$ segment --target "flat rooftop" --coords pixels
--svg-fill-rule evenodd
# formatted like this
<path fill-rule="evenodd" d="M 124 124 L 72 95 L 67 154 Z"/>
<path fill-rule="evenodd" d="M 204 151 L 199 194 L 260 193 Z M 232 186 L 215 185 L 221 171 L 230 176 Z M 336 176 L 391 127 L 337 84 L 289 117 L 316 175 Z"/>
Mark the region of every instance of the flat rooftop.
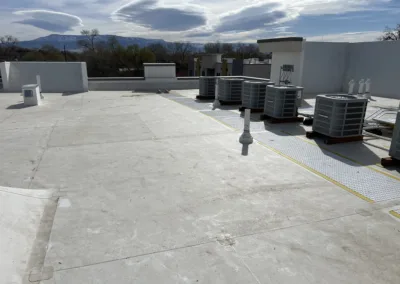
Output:
<path fill-rule="evenodd" d="M 86 283 L 346 283 L 400 283 L 400 168 L 384 169 L 377 165 L 382 157 L 388 157 L 389 141 L 367 136 L 363 142 L 332 145 L 304 138 L 307 127 L 300 124 L 273 125 L 259 121 L 254 114 L 251 126 L 254 142 L 249 148 L 249 155 L 243 157 L 238 139 L 243 128 L 243 119 L 235 106 L 212 110 L 212 103 L 195 101 L 198 90 L 183 90 L 159 95 L 124 91 L 79 93 L 69 95 L 45 94 L 44 106 L 23 108 L 20 94 L 0 93 L 0 202 L 0 214 L 1 246 L 2 259 L 0 265 L 2 281 L 20 283 L 21 279 L 43 284 Z M 369 106 L 398 105 L 398 101 L 378 99 Z M 305 105 L 313 105 L 313 99 L 307 99 Z"/>

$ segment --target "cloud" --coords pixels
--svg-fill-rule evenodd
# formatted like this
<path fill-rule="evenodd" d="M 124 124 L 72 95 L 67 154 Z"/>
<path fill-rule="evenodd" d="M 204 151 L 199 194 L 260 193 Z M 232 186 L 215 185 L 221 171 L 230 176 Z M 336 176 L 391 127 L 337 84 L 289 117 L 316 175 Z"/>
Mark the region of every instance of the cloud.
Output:
<path fill-rule="evenodd" d="M 136 2 L 132 2 L 120 8 L 112 14 L 112 20 L 132 23 L 155 30 L 164 31 L 185 31 L 204 25 L 206 22 L 206 18 L 202 13 L 196 12 L 188 7 L 185 9 L 181 7 L 184 5 L 176 6 L 169 6 L 163 7 L 158 5 L 156 0 L 143 0 Z"/>
<path fill-rule="evenodd" d="M 382 5 L 386 5 L 394 1 L 386 0 L 296 0 L 294 1 L 286 1 L 290 7 L 294 7 L 300 11 L 304 15 L 313 15 L 336 14 L 341 14 L 346 12 L 359 11 L 366 11 L 371 10 L 375 11 L 378 7 Z"/>
<path fill-rule="evenodd" d="M 215 29 L 216 32 L 223 32 L 246 31 L 253 30 L 265 27 L 267 25 L 273 24 L 281 21 L 288 17 L 288 13 L 285 11 L 280 9 L 281 7 L 279 3 L 268 3 L 260 6 L 247 7 L 243 9 L 233 13 L 227 15 L 221 18 Z"/>
<path fill-rule="evenodd" d="M 317 41 L 338 42 L 354 42 L 375 41 L 382 35 L 382 31 L 364 31 L 362 32 L 352 32 L 342 33 L 330 34 L 314 36 L 306 37 L 307 42 L 308 41 Z"/>
<path fill-rule="evenodd" d="M 193 32 L 195 33 L 190 33 L 186 35 L 186 36 L 190 38 L 193 37 L 208 37 L 213 35 L 213 32 Z"/>
<path fill-rule="evenodd" d="M 53 32 L 60 32 L 62 33 L 71 30 L 75 27 L 79 26 L 83 26 L 82 21 L 79 17 L 65 13 L 45 10 L 27 10 L 23 11 L 18 11 L 14 12 L 15 15 L 22 16 L 28 16 L 29 18 L 13 22 L 16 23 L 33 26 L 41 29 Z"/>
<path fill-rule="evenodd" d="M 343 37 L 352 37 L 345 34 L 349 31 L 366 31 L 383 30 L 386 25 L 395 25 L 396 21 L 395 17 L 400 11 L 400 3 L 396 0 L 247 0 L 203 0 L 199 1 L 187 0 L 69 0 L 1 0 L 2 4 L 0 11 L 0 21 L 2 28 L 7 27 L 6 31 L 19 36 L 20 40 L 30 39 L 50 33 L 78 33 L 83 19 L 86 28 L 98 28 L 102 34 L 113 34 L 153 38 L 162 38 L 169 41 L 180 40 L 191 40 L 196 42 L 211 41 L 255 41 L 259 38 L 281 36 L 294 32 L 300 36 L 315 36 L 319 34 L 343 33 Z M 358 16 L 357 21 L 346 20 L 348 16 Z M 15 11 L 23 12 L 17 16 L 12 13 Z M 62 11 L 64 14 L 56 14 L 52 11 Z M 40 10 L 46 10 L 47 14 L 39 13 Z M 363 12 L 371 18 L 364 18 Z M 56 17 L 49 19 L 49 13 Z M 290 26 L 290 28 L 280 28 L 283 26 Z M 345 20 L 349 24 L 342 24 Z"/>

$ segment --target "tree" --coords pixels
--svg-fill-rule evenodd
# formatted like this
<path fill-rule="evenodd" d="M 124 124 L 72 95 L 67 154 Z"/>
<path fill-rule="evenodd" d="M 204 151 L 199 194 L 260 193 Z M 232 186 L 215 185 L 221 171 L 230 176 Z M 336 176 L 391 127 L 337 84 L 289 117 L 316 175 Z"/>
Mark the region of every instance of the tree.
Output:
<path fill-rule="evenodd" d="M 156 57 L 156 61 L 159 62 L 168 62 L 169 60 L 169 56 L 167 48 L 163 44 L 159 43 L 154 43 L 147 46 L 148 49 L 151 50 Z"/>
<path fill-rule="evenodd" d="M 98 29 L 93 29 L 91 30 L 83 30 L 81 31 L 81 35 L 85 36 L 85 39 L 81 39 L 77 41 L 77 44 L 82 47 L 86 49 L 86 50 L 95 51 L 96 45 L 96 37 L 100 36 L 99 35 L 99 33 Z"/>
<path fill-rule="evenodd" d="M 257 45 L 253 44 L 246 44 L 240 43 L 236 45 L 235 52 L 236 53 L 235 57 L 239 59 L 252 58 L 258 58 L 263 57 L 261 53 L 259 52 L 258 47 Z"/>
<path fill-rule="evenodd" d="M 5 60 L 10 60 L 14 59 L 15 55 L 12 54 L 15 47 L 18 42 L 18 40 L 17 38 L 12 36 L 13 35 L 7 35 L 0 37 L 0 46 L 2 57 L 4 57 Z"/>
<path fill-rule="evenodd" d="M 18 39 L 17 38 L 12 36 L 13 35 L 6 35 L 1 37 L 0 38 L 0 42 L 3 47 L 9 47 L 14 46 L 18 43 Z"/>
<path fill-rule="evenodd" d="M 379 39 L 379 40 L 384 41 L 393 41 L 400 40 L 400 24 L 398 24 L 396 28 L 392 28 L 386 27 L 384 33 Z"/>
<path fill-rule="evenodd" d="M 45 61 L 45 57 L 44 56 L 41 52 L 37 51 L 32 51 L 27 53 L 21 57 L 21 61 Z"/>
<path fill-rule="evenodd" d="M 193 45 L 189 42 L 174 42 L 170 44 L 169 45 L 169 50 L 174 60 L 181 64 L 187 63 L 186 60 L 190 54 L 192 54 L 195 49 Z"/>
<path fill-rule="evenodd" d="M 112 36 L 108 38 L 107 43 L 110 49 L 114 51 L 115 50 L 119 47 L 120 47 L 119 41 L 118 40 L 116 36 Z"/>
<path fill-rule="evenodd" d="M 220 42 L 216 42 L 214 43 L 206 43 L 204 46 L 204 51 L 207 53 L 221 53 L 222 51 L 222 47 Z"/>
<path fill-rule="evenodd" d="M 141 66 L 143 63 L 154 63 L 156 59 L 154 53 L 150 50 L 146 48 L 142 48 L 139 53 L 140 62 Z"/>
<path fill-rule="evenodd" d="M 42 48 L 41 46 L 40 50 L 51 53 L 60 53 L 59 49 L 58 49 L 53 46 L 49 44 L 44 44 L 46 45 L 42 45 Z"/>
<path fill-rule="evenodd" d="M 228 55 L 226 54 L 231 54 L 235 51 L 234 50 L 233 44 L 229 43 L 223 43 L 221 46 L 221 51 L 222 53 Z"/>

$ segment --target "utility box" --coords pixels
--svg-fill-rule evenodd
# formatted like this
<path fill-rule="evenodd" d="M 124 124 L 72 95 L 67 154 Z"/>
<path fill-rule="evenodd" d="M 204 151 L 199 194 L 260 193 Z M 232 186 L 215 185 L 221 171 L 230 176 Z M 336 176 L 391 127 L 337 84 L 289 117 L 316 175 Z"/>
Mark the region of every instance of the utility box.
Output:
<path fill-rule="evenodd" d="M 313 131 L 334 138 L 361 136 L 362 134 L 368 99 L 364 98 L 359 98 L 355 96 L 338 94 L 339 95 L 319 95 L 316 97 L 316 101 L 313 125 Z"/>
<path fill-rule="evenodd" d="M 396 122 L 395 125 L 392 138 L 391 146 L 389 151 L 389 155 L 393 158 L 397 160 L 400 160 L 400 110 L 397 114 Z"/>
<path fill-rule="evenodd" d="M 264 114 L 270 117 L 275 118 L 292 118 L 297 117 L 297 112 L 298 108 L 301 104 L 302 94 L 303 88 L 295 86 L 277 86 L 273 85 L 267 87 L 267 91 L 264 108 Z"/>
<path fill-rule="evenodd" d="M 24 105 L 27 106 L 32 106 L 41 105 L 41 97 L 39 85 L 35 84 L 29 84 L 31 85 L 26 85 L 22 86 L 22 94 L 24 98 Z"/>

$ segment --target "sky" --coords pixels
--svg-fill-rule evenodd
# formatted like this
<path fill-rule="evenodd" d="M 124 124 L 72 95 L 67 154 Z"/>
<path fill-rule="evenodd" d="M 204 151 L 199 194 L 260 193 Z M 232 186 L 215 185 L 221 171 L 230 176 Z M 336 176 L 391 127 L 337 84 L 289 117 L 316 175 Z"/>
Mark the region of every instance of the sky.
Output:
<path fill-rule="evenodd" d="M 101 34 L 113 34 L 123 36 L 151 38 L 159 38 L 169 41 L 213 42 L 218 40 L 224 42 L 254 42 L 258 39 L 292 36 L 301 36 L 313 41 L 373 41 L 379 37 L 386 26 L 395 27 L 400 21 L 400 0 L 271 0 L 188 0 L 184 1 L 172 0 L 33 0 L 0 0 L 0 35 L 10 34 L 15 36 L 20 40 L 28 40 L 52 34 L 79 34 L 81 30 L 97 28 Z"/>

